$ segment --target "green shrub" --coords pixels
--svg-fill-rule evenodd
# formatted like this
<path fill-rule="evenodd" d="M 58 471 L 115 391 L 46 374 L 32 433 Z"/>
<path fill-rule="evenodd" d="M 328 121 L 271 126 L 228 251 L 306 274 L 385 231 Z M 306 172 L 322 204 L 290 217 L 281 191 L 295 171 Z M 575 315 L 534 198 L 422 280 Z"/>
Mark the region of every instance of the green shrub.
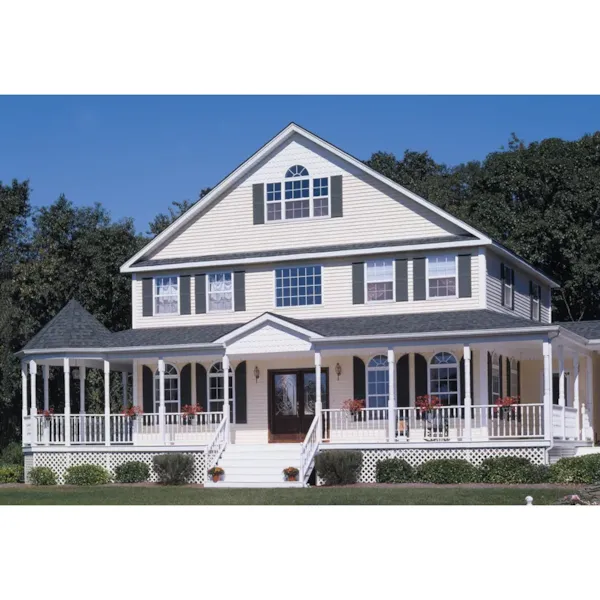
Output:
<path fill-rule="evenodd" d="M 428 461 L 423 463 L 417 467 L 415 475 L 416 481 L 427 483 L 444 484 L 470 483 L 479 481 L 479 476 L 478 469 L 466 460 L 462 459 L 438 459 Z"/>
<path fill-rule="evenodd" d="M 600 454 L 590 454 L 584 456 L 565 458 L 561 458 L 557 462 L 550 466 L 550 480 L 555 483 L 582 483 L 587 484 L 600 483 Z"/>
<path fill-rule="evenodd" d="M 503 484 L 527 484 L 542 483 L 548 481 L 548 467 L 541 465 L 542 466 L 535 465 L 527 458 L 514 457 L 506 456 L 508 457 L 487 458 L 480 464 L 479 471 L 481 481 L 486 483 Z"/>
<path fill-rule="evenodd" d="M 187 483 L 193 473 L 193 456 L 176 453 L 169 453 L 154 456 L 153 461 L 154 469 L 157 475 L 159 482 L 168 485 L 179 485 Z"/>
<path fill-rule="evenodd" d="M 119 483 L 138 483 L 147 481 L 150 475 L 149 468 L 144 462 L 138 461 L 131 461 L 118 465 L 115 469 L 115 481 Z"/>
<path fill-rule="evenodd" d="M 90 464 L 84 464 L 82 465 L 69 467 L 66 472 L 65 479 L 65 483 L 69 485 L 89 486 L 96 485 L 101 485 L 110 483 L 111 479 L 110 473 L 104 468 L 98 465 Z"/>
<path fill-rule="evenodd" d="M 318 476 L 322 478 L 326 485 L 346 485 L 356 483 L 362 462 L 362 453 L 358 451 L 346 450 L 330 450 L 319 453 L 316 457 L 315 464 Z"/>
<path fill-rule="evenodd" d="M 15 442 L 10 442 L 0 453 L 0 465 L 24 465 L 23 452 L 21 443 Z"/>
<path fill-rule="evenodd" d="M 391 458 L 378 461 L 376 467 L 376 481 L 379 483 L 405 483 L 414 481 L 414 469 L 406 460 L 398 458 Z"/>
<path fill-rule="evenodd" d="M 17 464 L 7 465 L 0 465 L 0 484 L 5 483 L 17 483 L 23 481 L 23 474 L 24 470 L 22 466 Z"/>
<path fill-rule="evenodd" d="M 29 480 L 32 485 L 39 486 L 56 485 L 57 483 L 56 475 L 52 469 L 48 467 L 33 467 L 29 472 Z"/>

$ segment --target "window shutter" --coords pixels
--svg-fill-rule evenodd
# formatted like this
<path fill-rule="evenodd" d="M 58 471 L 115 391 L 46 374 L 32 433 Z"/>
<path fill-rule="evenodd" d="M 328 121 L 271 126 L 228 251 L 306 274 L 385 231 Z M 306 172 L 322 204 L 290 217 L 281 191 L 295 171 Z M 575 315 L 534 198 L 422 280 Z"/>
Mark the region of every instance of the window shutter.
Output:
<path fill-rule="evenodd" d="M 206 274 L 200 274 L 195 276 L 195 310 L 196 314 L 206 313 Z"/>
<path fill-rule="evenodd" d="M 397 396 L 397 407 L 410 407 L 410 397 L 409 366 L 409 354 L 405 354 L 397 361 L 396 370 L 396 380 L 397 388 L 396 392 Z"/>
<path fill-rule="evenodd" d="M 364 289 L 364 262 L 352 263 L 352 296 L 353 304 L 365 304 Z"/>
<path fill-rule="evenodd" d="M 331 218 L 339 217 L 343 217 L 343 209 L 342 186 L 342 175 L 331 176 Z"/>
<path fill-rule="evenodd" d="M 234 309 L 237 313 L 237 311 L 246 311 L 245 294 L 245 271 L 237 271 L 233 273 L 234 299 Z"/>
<path fill-rule="evenodd" d="M 515 285 L 515 270 L 511 268 L 510 272 L 511 282 L 511 309 L 514 310 Z"/>
<path fill-rule="evenodd" d="M 472 294 L 471 285 L 471 254 L 466 255 L 458 255 L 458 289 L 460 298 L 470 298 Z"/>
<path fill-rule="evenodd" d="M 247 364 L 245 360 L 239 364 L 235 370 L 235 410 L 236 424 L 243 424 L 247 423 Z"/>
<path fill-rule="evenodd" d="M 507 356 L 506 361 L 507 382 L 507 395 L 510 395 L 512 390 L 511 383 L 511 365 L 510 360 Z"/>
<path fill-rule="evenodd" d="M 143 366 L 142 380 L 143 394 L 143 409 L 144 413 L 151 414 L 155 412 L 154 407 L 154 379 L 152 370 L 147 366 Z"/>
<path fill-rule="evenodd" d="M 180 375 L 181 397 L 181 406 L 190 405 L 192 404 L 191 393 L 191 364 L 187 363 L 181 370 Z"/>
<path fill-rule="evenodd" d="M 396 301 L 401 302 L 408 301 L 408 263 L 407 259 L 396 259 L 395 264 L 396 292 Z"/>
<path fill-rule="evenodd" d="M 499 395 L 501 398 L 504 397 L 503 382 L 503 358 L 501 354 L 498 358 L 499 366 Z"/>
<path fill-rule="evenodd" d="M 143 312 L 142 313 L 144 317 L 153 316 L 153 278 L 143 278 L 142 281 L 143 308 Z"/>
<path fill-rule="evenodd" d="M 190 275 L 184 275 L 179 277 L 180 310 L 180 315 L 187 315 L 191 314 L 191 306 L 190 283 Z"/>
<path fill-rule="evenodd" d="M 534 318 L 534 313 L 533 292 L 533 283 L 530 279 L 529 284 L 529 289 L 530 309 L 530 319 L 533 320 Z"/>
<path fill-rule="evenodd" d="M 426 300 L 426 258 L 413 258 L 413 296 L 415 301 L 420 300 Z"/>
<path fill-rule="evenodd" d="M 465 362 L 462 356 L 459 362 L 459 373 L 460 391 L 460 395 L 463 406 L 464 405 L 465 399 L 465 387 L 464 368 Z"/>
<path fill-rule="evenodd" d="M 517 391 L 519 399 L 519 403 L 520 402 L 521 394 L 521 365 L 519 360 L 517 363 Z"/>
<path fill-rule="evenodd" d="M 201 407 L 206 412 L 208 411 L 207 392 L 207 372 L 205 367 L 201 363 L 196 363 L 196 401 L 197 405 Z"/>
<path fill-rule="evenodd" d="M 428 394 L 428 368 L 427 361 L 423 355 L 415 353 L 415 394 L 417 398 Z"/>
<path fill-rule="evenodd" d="M 264 191 L 264 184 L 253 184 L 253 224 L 263 224 L 265 220 L 264 213 L 264 204 L 265 200 Z"/>
<path fill-rule="evenodd" d="M 505 280 L 505 268 L 503 263 L 501 263 L 500 268 L 500 276 L 501 284 L 500 288 L 501 296 L 501 305 L 504 306 L 505 304 L 504 288 Z"/>
<path fill-rule="evenodd" d="M 358 357 L 354 356 L 353 359 L 353 399 L 365 400 L 366 404 L 366 370 L 364 361 Z"/>
<path fill-rule="evenodd" d="M 488 404 L 493 404 L 493 396 L 492 373 L 492 355 L 488 351 L 487 356 L 487 367 L 488 389 Z"/>

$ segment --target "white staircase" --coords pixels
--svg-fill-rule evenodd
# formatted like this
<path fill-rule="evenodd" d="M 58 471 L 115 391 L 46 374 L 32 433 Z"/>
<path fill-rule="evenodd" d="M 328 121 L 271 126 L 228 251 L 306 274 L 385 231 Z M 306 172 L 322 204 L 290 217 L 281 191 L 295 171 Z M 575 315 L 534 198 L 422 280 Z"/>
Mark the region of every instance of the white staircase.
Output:
<path fill-rule="evenodd" d="M 302 482 L 286 482 L 283 473 L 283 469 L 290 466 L 300 469 L 300 456 L 301 444 L 278 443 L 253 445 L 239 444 L 228 444 L 217 464 L 224 469 L 225 474 L 222 480 L 216 483 L 211 480 L 206 482 L 205 487 L 238 487 L 242 488 L 259 487 L 267 488 L 284 487 L 302 487 Z"/>

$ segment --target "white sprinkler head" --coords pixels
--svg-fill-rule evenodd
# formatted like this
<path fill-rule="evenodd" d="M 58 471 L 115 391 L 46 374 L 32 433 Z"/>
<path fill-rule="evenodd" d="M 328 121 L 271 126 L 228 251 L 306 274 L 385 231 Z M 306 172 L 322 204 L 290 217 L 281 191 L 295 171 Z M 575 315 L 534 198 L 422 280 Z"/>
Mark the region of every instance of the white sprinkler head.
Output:
<path fill-rule="evenodd" d="M 527 505 L 529 506 L 533 505 L 533 498 L 532 496 L 528 496 L 525 498 L 526 504 Z"/>

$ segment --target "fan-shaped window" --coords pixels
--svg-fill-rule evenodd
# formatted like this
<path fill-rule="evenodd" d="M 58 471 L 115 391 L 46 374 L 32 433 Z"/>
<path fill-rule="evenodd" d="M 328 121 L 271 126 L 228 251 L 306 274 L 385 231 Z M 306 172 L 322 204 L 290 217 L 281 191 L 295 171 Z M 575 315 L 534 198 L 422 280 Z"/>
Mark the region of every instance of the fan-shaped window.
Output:
<path fill-rule="evenodd" d="M 224 372 L 222 362 L 217 362 L 210 367 L 208 378 L 208 390 L 209 412 L 218 412 L 223 410 L 224 400 Z M 234 395 L 233 372 L 230 366 L 228 375 L 229 395 L 231 410 L 230 416 L 233 423 L 235 414 L 234 405 L 235 400 Z"/>
<path fill-rule="evenodd" d="M 168 413 L 176 413 L 180 412 L 179 381 L 179 374 L 175 366 L 167 363 L 165 366 L 164 380 L 165 394 L 165 411 Z M 155 413 L 159 413 L 160 401 L 160 378 L 158 368 L 155 373 L 154 381 Z"/>
<path fill-rule="evenodd" d="M 298 177 L 308 177 L 309 174 L 306 168 L 300 165 L 295 165 L 287 170 L 285 177 L 287 178 Z"/>
<path fill-rule="evenodd" d="M 429 393 L 438 397 L 444 406 L 455 406 L 459 404 L 459 381 L 458 364 L 456 358 L 450 352 L 440 352 L 432 357 L 429 367 Z"/>
<path fill-rule="evenodd" d="M 387 357 L 383 355 L 379 355 L 372 358 L 367 365 L 367 407 L 372 408 L 380 408 L 387 407 L 389 395 L 389 367 Z"/>

